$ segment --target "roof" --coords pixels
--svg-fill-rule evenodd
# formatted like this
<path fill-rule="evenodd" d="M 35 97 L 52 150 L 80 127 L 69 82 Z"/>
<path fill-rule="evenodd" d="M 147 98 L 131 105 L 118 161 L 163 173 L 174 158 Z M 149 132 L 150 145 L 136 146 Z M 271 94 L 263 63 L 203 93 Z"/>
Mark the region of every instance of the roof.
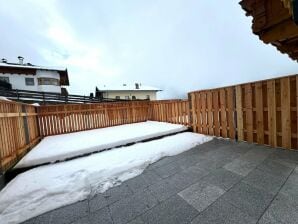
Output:
<path fill-rule="evenodd" d="M 269 43 L 276 47 L 280 52 L 288 54 L 290 58 L 298 61 L 298 27 L 295 23 L 298 19 L 298 1 L 280 0 L 241 0 L 240 4 L 246 12 L 247 16 L 252 16 L 253 20 L 252 29 L 254 34 L 258 35 L 259 37 L 264 43 L 269 44 Z"/>
<path fill-rule="evenodd" d="M 13 71 L 13 73 L 22 74 L 30 74 L 36 72 L 36 70 L 44 70 L 51 71 L 55 71 L 59 72 L 61 85 L 69 85 L 68 72 L 66 68 L 39 66 L 28 63 L 27 64 L 7 63 L 0 62 L 0 72 L 5 72 L 9 73 L 9 72 Z"/>
<path fill-rule="evenodd" d="M 125 84 L 121 85 L 106 86 L 106 85 L 101 86 L 97 86 L 98 90 L 102 92 L 109 91 L 162 91 L 161 89 L 154 87 L 141 84 Z"/>

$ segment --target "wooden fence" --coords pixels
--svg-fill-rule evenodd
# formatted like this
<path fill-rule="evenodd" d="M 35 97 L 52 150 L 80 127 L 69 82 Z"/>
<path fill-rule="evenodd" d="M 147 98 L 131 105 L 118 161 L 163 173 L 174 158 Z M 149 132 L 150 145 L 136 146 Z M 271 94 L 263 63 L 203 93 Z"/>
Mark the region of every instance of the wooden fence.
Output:
<path fill-rule="evenodd" d="M 298 121 L 298 75 L 286 77 L 244 84 L 216 89 L 198 91 L 189 93 L 189 97 L 191 106 L 191 124 L 195 132 L 228 138 L 268 145 L 275 147 L 282 147 L 288 149 L 298 149 L 297 139 Z"/>
<path fill-rule="evenodd" d="M 188 100 L 164 100 L 162 101 L 151 101 L 150 104 L 150 119 L 153 120 L 157 121 L 173 123 L 178 124 L 189 125 L 189 104 Z"/>
<path fill-rule="evenodd" d="M 140 101 L 91 104 L 79 104 L 49 105 L 37 107 L 21 103 L 6 101 L 0 101 L 0 172 L 6 171 L 11 167 L 43 137 L 92 129 L 152 120 L 181 124 L 192 126 L 194 132 L 268 145 L 290 149 L 298 149 L 298 136 L 298 75 L 280 78 L 215 89 L 199 91 L 189 93 L 189 100 Z"/>
<path fill-rule="evenodd" d="M 145 121 L 149 119 L 149 102 L 143 101 L 138 102 L 136 101 L 130 101 L 132 102 L 118 103 L 83 104 L 79 105 L 78 104 L 64 105 L 52 105 L 42 106 L 38 108 L 38 120 L 41 137 L 52 135 L 55 135 L 80 131 L 98 128 L 108 127 L 112 126 L 132 123 Z"/>
<path fill-rule="evenodd" d="M 39 133 L 37 121 L 36 117 L 37 115 L 34 106 L 14 102 L 4 101 L 0 101 L 0 165 L 0 174 L 2 170 L 6 170 L 9 168 L 18 160 L 34 145 L 38 142 L 39 138 Z"/>

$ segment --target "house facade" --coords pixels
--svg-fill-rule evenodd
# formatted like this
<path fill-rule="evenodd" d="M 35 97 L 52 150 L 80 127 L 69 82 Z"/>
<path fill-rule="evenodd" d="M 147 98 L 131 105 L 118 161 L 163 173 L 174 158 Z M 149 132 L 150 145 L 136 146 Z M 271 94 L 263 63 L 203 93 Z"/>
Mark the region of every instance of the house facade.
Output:
<path fill-rule="evenodd" d="M 134 100 L 156 100 L 157 98 L 157 92 L 162 91 L 159 89 L 154 87 L 148 86 L 143 85 L 139 83 L 136 83 L 133 85 L 124 84 L 120 86 L 100 86 L 96 87 L 96 96 L 102 98 L 113 99 Z"/>
<path fill-rule="evenodd" d="M 45 67 L 33 65 L 29 63 L 24 64 L 23 61 L 24 59 L 22 57 L 18 57 L 20 63 L 9 63 L 6 59 L 2 59 L 0 63 L 0 79 L 1 83 L 5 82 L 10 84 L 12 89 L 25 90 L 33 91 L 48 92 L 61 93 L 63 86 L 68 86 L 69 82 L 67 69 L 56 68 L 50 67 Z"/>

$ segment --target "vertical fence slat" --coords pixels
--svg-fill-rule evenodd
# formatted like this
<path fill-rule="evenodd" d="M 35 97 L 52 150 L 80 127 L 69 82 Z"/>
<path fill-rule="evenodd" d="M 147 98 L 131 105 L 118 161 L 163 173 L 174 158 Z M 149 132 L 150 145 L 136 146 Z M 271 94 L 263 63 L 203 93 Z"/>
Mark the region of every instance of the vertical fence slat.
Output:
<path fill-rule="evenodd" d="M 268 81 L 267 82 L 267 93 L 268 111 L 268 131 L 269 145 L 276 147 L 277 145 L 277 136 L 276 117 L 276 95 L 275 84 L 275 80 L 270 80 Z"/>
<path fill-rule="evenodd" d="M 290 98 L 290 79 L 288 78 L 282 78 L 281 81 L 281 110 L 282 130 L 282 147 L 287 148 L 291 148 L 291 120 L 290 115 L 291 117 Z"/>
<path fill-rule="evenodd" d="M 256 98 L 255 96 L 256 104 L 256 120 L 257 138 L 257 143 L 260 144 L 264 144 L 264 123 L 263 112 L 264 108 L 263 101 L 263 89 L 262 82 L 257 82 L 255 86 L 256 93 L 255 91 Z"/>

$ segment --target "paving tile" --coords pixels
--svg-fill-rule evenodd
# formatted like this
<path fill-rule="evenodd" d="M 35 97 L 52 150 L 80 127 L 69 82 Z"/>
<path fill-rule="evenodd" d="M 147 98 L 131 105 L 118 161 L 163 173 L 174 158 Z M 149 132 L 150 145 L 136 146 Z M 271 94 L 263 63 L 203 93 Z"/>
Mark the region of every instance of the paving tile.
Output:
<path fill-rule="evenodd" d="M 268 173 L 258 169 L 255 169 L 246 176 L 242 181 L 250 185 L 268 192 L 275 194 L 280 190 L 281 186 L 285 183 L 286 179 L 285 177 L 272 176 L 272 175 Z"/>
<path fill-rule="evenodd" d="M 298 222 L 298 212 L 297 214 L 298 206 L 297 201 L 294 200 L 282 194 L 278 194 L 278 195 L 264 214 L 261 218 L 259 223 L 265 224 L 266 223 L 278 223 L 293 224 L 297 224 Z"/>
<path fill-rule="evenodd" d="M 168 164 L 176 160 L 177 159 L 173 156 L 169 157 L 165 157 L 152 164 L 149 165 L 147 169 L 150 170 L 152 170 Z"/>
<path fill-rule="evenodd" d="M 298 201 L 298 185 L 296 184 L 294 184 L 290 182 L 286 182 L 283 186 L 281 190 L 280 189 L 280 193 L 281 193 L 287 196 L 292 198 L 294 200 Z"/>
<path fill-rule="evenodd" d="M 150 224 L 155 224 L 159 223 L 166 224 L 183 224 L 190 223 L 191 220 L 198 215 L 198 211 L 197 211 L 183 200 L 183 199 L 176 195 L 169 199 L 160 204 L 159 204 L 141 216 L 145 223 Z"/>
<path fill-rule="evenodd" d="M 50 223 L 51 213 L 52 212 L 48 212 L 48 213 L 43 214 L 39 216 L 33 218 L 22 223 L 23 224 L 46 224 Z"/>
<path fill-rule="evenodd" d="M 255 218 L 259 218 L 263 213 L 267 207 L 270 203 L 274 196 L 274 195 L 267 192 L 263 190 L 259 189 L 256 188 L 243 182 L 240 182 L 230 189 L 227 193 L 222 196 L 222 199 L 224 199 L 243 211 L 245 211 Z"/>
<path fill-rule="evenodd" d="M 174 162 L 173 162 L 157 168 L 153 170 L 161 177 L 164 178 L 166 178 L 174 174 L 182 171 L 183 170 L 179 165 Z"/>
<path fill-rule="evenodd" d="M 273 149 L 267 147 L 255 146 L 251 148 L 251 150 L 244 154 L 240 157 L 239 158 L 248 162 L 259 164 L 261 163 L 273 153 Z"/>
<path fill-rule="evenodd" d="M 85 216 L 85 217 L 79 219 L 71 223 L 72 224 L 90 224 L 89 216 Z"/>
<path fill-rule="evenodd" d="M 203 181 L 209 183 L 218 187 L 226 191 L 228 190 L 235 184 L 241 180 L 242 176 L 239 175 L 227 170 L 223 168 L 219 168 L 209 173 L 208 175 L 201 179 Z"/>
<path fill-rule="evenodd" d="M 63 224 L 70 223 L 83 217 L 87 215 L 88 215 L 89 210 L 88 207 L 88 201 L 86 200 L 84 201 L 78 202 L 74 204 L 63 207 L 52 211 L 51 215 L 51 219 L 50 223 L 57 224 Z"/>
<path fill-rule="evenodd" d="M 146 170 L 142 173 L 142 174 L 125 182 L 133 192 L 137 192 L 138 191 L 143 190 L 149 186 L 153 184 L 162 180 L 162 178 L 157 175 L 154 171 Z"/>
<path fill-rule="evenodd" d="M 193 220 L 191 223 L 194 224 L 247 224 L 255 224 L 257 221 L 257 219 L 253 218 L 246 213 L 224 200 L 218 199 L 217 201 L 210 206 Z"/>
<path fill-rule="evenodd" d="M 107 204 L 111 204 L 121 199 L 129 196 L 132 195 L 132 191 L 130 189 L 127 185 L 128 184 L 122 183 L 122 184 L 115 187 L 111 188 L 102 194 L 106 198 Z"/>
<path fill-rule="evenodd" d="M 200 168 L 205 169 L 210 171 L 220 168 L 224 166 L 228 163 L 230 162 L 230 160 L 224 159 L 214 159 L 208 158 L 204 159 L 204 157 L 201 161 L 194 165 Z"/>
<path fill-rule="evenodd" d="M 295 163 L 298 164 L 298 152 L 296 151 L 285 150 L 281 149 L 277 149 L 274 153 L 271 154 L 269 158 L 272 159 L 282 160 Z"/>
<path fill-rule="evenodd" d="M 127 223 L 128 224 L 145 224 L 145 222 L 139 217 Z"/>
<path fill-rule="evenodd" d="M 272 175 L 279 177 L 288 177 L 291 172 L 295 168 L 281 163 L 277 161 L 275 161 L 268 159 L 269 160 L 265 160 L 262 164 L 260 164 L 257 168 Z"/>
<path fill-rule="evenodd" d="M 109 211 L 108 207 L 106 207 L 91 213 L 89 215 L 82 218 L 72 223 L 73 224 L 113 224 L 113 221 L 109 212 Z"/>
<path fill-rule="evenodd" d="M 109 211 L 108 207 L 104 207 L 106 208 L 102 208 L 102 209 L 92 213 L 88 216 L 89 222 L 91 224 L 113 224 L 113 221 L 109 212 Z"/>
<path fill-rule="evenodd" d="M 184 200 L 195 208 L 200 212 L 207 208 L 207 207 L 215 201 L 226 192 L 222 189 L 218 187 L 208 183 L 204 182 L 197 182 L 184 190 L 178 193 L 178 195 L 184 199 Z"/>
<path fill-rule="evenodd" d="M 179 192 L 192 184 L 193 184 L 200 180 L 200 179 L 205 176 L 210 172 L 208 171 L 195 166 L 193 166 L 186 169 L 179 173 L 175 174 L 167 179 L 167 181 L 170 185 L 175 186 L 175 187 Z"/>
<path fill-rule="evenodd" d="M 89 199 L 89 204 L 90 212 L 93 212 L 102 208 L 108 205 L 108 203 L 106 199 L 103 194 L 98 194 L 93 197 L 94 198 Z"/>
<path fill-rule="evenodd" d="M 253 170 L 257 167 L 257 164 L 253 162 L 249 162 L 249 161 L 238 158 L 229 163 L 224 166 L 225 169 L 235 173 L 236 174 L 243 176 L 245 176 L 247 175 Z"/>
<path fill-rule="evenodd" d="M 110 206 L 111 215 L 112 215 L 114 223 L 126 223 L 133 220 L 134 219 L 157 204 L 158 202 L 156 198 L 148 191 L 145 191 L 141 192 L 141 191 L 137 193 L 131 196 L 132 197 L 125 198 L 111 205 Z"/>
<path fill-rule="evenodd" d="M 168 179 L 165 179 L 153 185 L 149 186 L 149 190 L 160 202 L 163 201 L 167 199 L 173 195 L 179 192 L 179 188 L 178 188 L 174 185 L 170 184 L 167 180 Z"/>

